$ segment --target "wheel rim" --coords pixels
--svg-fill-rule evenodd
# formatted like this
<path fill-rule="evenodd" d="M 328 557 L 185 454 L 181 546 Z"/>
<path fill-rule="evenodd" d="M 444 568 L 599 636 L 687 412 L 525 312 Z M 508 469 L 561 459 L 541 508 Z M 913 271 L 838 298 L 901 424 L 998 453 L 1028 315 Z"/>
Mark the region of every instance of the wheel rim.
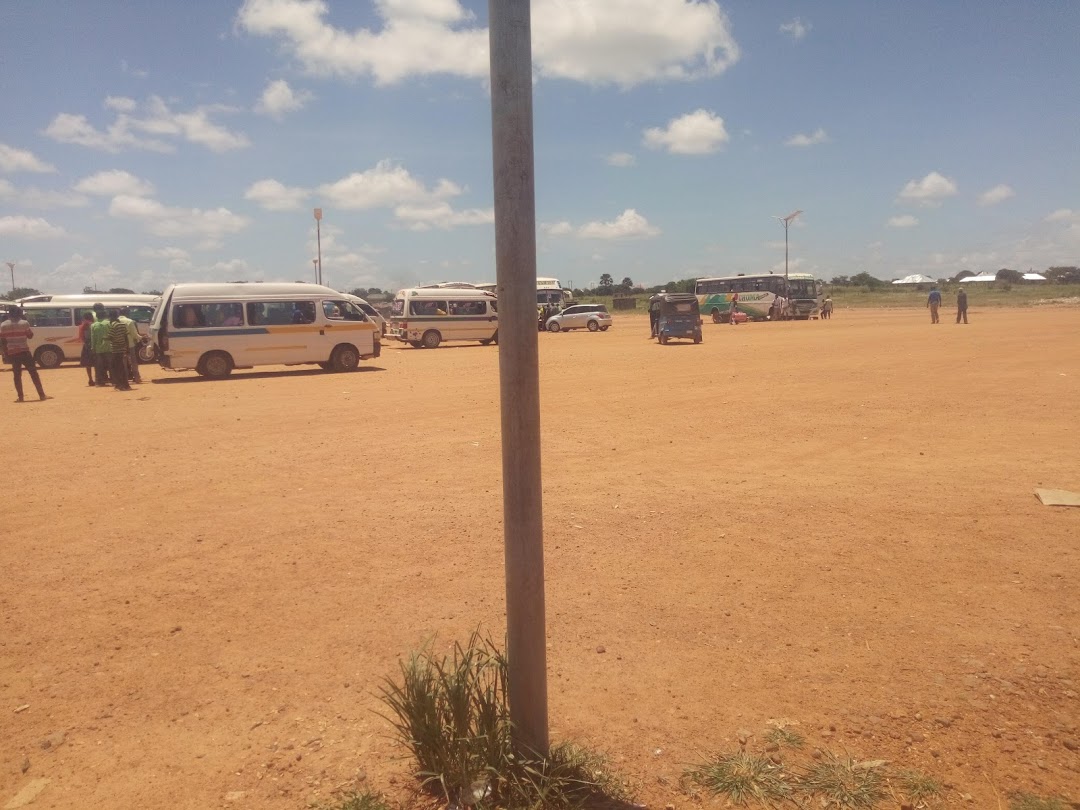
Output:
<path fill-rule="evenodd" d="M 38 356 L 38 363 L 41 367 L 52 368 L 59 366 L 62 360 L 57 351 L 53 349 L 43 349 Z"/>
<path fill-rule="evenodd" d="M 429 333 L 425 334 L 423 340 L 423 345 L 429 348 L 437 348 L 440 342 L 440 338 L 438 334 L 430 331 Z"/>
<path fill-rule="evenodd" d="M 560 331 L 560 325 L 556 322 L 554 322 L 549 325 L 548 329 L 552 332 L 556 332 Z"/>
<path fill-rule="evenodd" d="M 225 358 L 219 355 L 215 355 L 207 359 L 205 366 L 208 376 L 223 376 L 229 372 L 229 363 Z"/>
<path fill-rule="evenodd" d="M 591 321 L 588 325 L 588 330 L 594 332 L 599 330 L 599 324 L 595 321 Z"/>
<path fill-rule="evenodd" d="M 359 366 L 359 357 L 356 352 L 349 349 L 343 349 L 339 351 L 339 366 L 345 370 L 353 370 Z"/>

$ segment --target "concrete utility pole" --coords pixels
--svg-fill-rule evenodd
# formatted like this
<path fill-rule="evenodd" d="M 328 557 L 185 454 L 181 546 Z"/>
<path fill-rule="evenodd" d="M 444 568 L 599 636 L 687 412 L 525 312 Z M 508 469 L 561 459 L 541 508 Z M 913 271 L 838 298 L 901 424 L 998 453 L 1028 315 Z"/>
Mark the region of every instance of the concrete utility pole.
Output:
<path fill-rule="evenodd" d="M 489 34 L 497 288 L 499 308 L 499 342 L 509 705 L 516 743 L 522 750 L 546 756 L 549 748 L 547 701 L 545 611 L 536 282 L 535 206 L 533 140 L 530 0 L 489 0 Z"/>
<path fill-rule="evenodd" d="M 9 261 L 4 263 L 6 263 L 10 271 L 11 275 L 11 286 L 13 293 L 15 289 L 14 269 L 17 263 L 14 262 Z"/>
<path fill-rule="evenodd" d="M 321 254 L 321 221 L 323 213 L 321 208 L 314 208 L 314 216 L 317 227 L 317 278 L 316 283 L 321 285 L 323 282 L 323 278 Z"/>

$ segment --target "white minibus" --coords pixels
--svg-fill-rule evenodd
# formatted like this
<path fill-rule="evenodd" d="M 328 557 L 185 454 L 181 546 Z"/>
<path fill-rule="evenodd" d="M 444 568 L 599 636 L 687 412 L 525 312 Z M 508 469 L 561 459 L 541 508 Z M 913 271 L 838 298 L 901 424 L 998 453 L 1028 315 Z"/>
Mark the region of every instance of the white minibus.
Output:
<path fill-rule="evenodd" d="M 389 335 L 416 348 L 436 348 L 444 341 L 477 341 L 485 345 L 498 341 L 497 300 L 493 294 L 473 289 L 445 288 L 410 288 L 401 290 L 396 294 L 392 304 Z"/>
<path fill-rule="evenodd" d="M 364 298 L 350 294 L 345 294 L 346 299 L 357 305 L 377 326 L 380 336 L 385 336 L 387 329 L 387 322 L 384 316 L 377 310 Z"/>
<path fill-rule="evenodd" d="M 157 346 L 161 366 L 171 370 L 192 369 L 204 377 L 223 378 L 235 369 L 266 365 L 318 364 L 326 370 L 354 371 L 362 360 L 378 357 L 382 351 L 377 325 L 345 295 L 327 287 L 303 283 L 236 283 L 174 284 L 165 291 L 150 330 L 152 342 Z"/>
<path fill-rule="evenodd" d="M 35 333 L 29 342 L 29 347 L 39 367 L 48 369 L 55 368 L 66 360 L 80 360 L 82 344 L 77 335 L 84 312 L 92 311 L 93 303 L 103 303 L 107 309 L 128 309 L 128 316 L 137 324 L 139 331 L 144 337 L 148 335 L 150 323 L 160 298 L 152 296 L 111 296 L 103 300 L 90 296 L 51 296 L 49 301 L 28 301 L 21 304 L 26 319 Z M 144 341 L 139 348 L 139 358 L 144 364 L 156 360 L 156 350 L 150 342 Z"/>

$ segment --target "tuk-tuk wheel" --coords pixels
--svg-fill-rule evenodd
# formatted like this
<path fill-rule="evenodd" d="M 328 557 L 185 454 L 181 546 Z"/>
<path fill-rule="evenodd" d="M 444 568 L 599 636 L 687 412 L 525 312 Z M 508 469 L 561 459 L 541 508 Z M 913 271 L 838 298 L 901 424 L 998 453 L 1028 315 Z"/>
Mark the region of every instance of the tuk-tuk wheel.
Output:
<path fill-rule="evenodd" d="M 693 342 L 696 344 L 700 344 L 702 341 L 702 335 L 699 333 L 695 333 L 693 338 Z"/>
<path fill-rule="evenodd" d="M 658 337 L 660 345 L 667 345 L 668 341 L 668 337 L 662 334 Z"/>

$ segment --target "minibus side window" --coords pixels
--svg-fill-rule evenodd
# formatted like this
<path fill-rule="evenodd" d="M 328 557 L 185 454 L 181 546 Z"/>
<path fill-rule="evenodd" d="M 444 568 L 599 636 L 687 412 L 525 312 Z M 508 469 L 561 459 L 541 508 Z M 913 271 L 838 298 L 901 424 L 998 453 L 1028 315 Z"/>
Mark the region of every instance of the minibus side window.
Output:
<path fill-rule="evenodd" d="M 313 301 L 300 300 L 296 301 L 280 301 L 260 303 L 247 303 L 248 324 L 255 325 L 312 324 L 315 319 L 315 305 Z"/>
<path fill-rule="evenodd" d="M 23 312 L 31 327 L 64 327 L 73 325 L 71 308 L 28 308 Z"/>
<path fill-rule="evenodd" d="M 486 311 L 486 306 L 484 301 L 449 301 L 449 314 L 456 316 L 477 316 L 484 315 Z"/>

